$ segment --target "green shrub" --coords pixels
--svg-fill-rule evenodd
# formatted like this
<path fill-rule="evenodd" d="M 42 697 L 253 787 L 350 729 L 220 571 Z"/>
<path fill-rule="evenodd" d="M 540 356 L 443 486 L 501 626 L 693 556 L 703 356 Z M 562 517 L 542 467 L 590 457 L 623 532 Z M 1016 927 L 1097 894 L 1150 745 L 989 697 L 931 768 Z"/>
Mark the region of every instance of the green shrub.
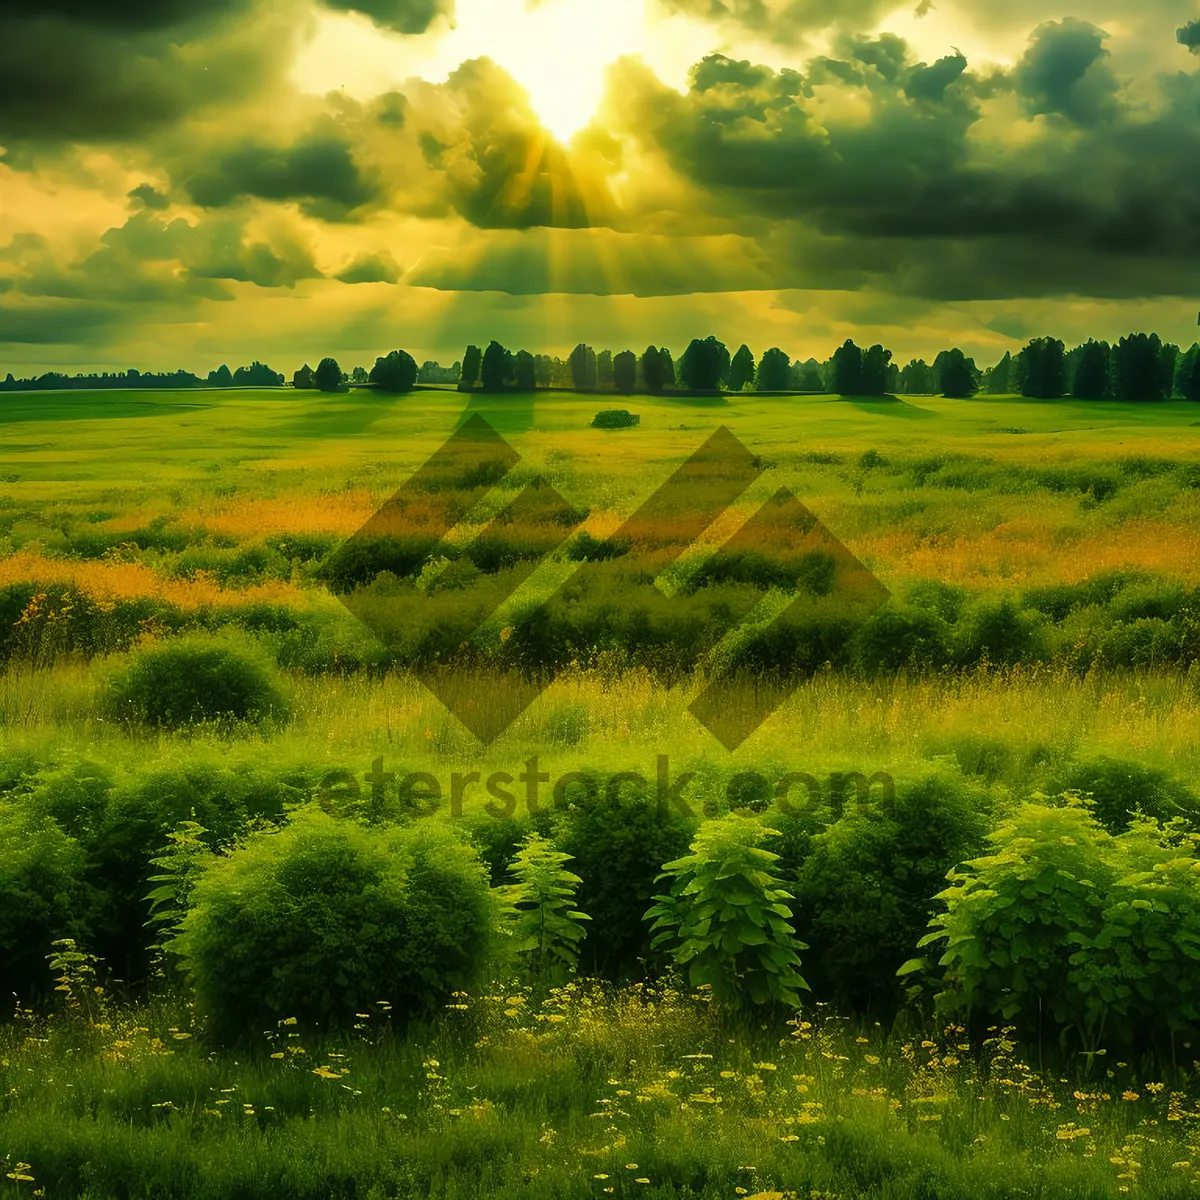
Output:
<path fill-rule="evenodd" d="M 305 808 L 280 832 L 252 834 L 229 854 L 213 862 L 193 884 L 190 909 L 169 948 L 178 953 L 195 990 L 197 1004 L 219 1038 L 230 1040 L 265 1029 L 293 1016 L 311 1028 L 345 1027 L 353 1023 L 355 1013 L 387 1000 L 399 1019 L 429 1012 L 446 1002 L 451 992 L 468 985 L 484 963 L 495 928 L 495 905 L 482 865 L 473 850 L 446 831 L 424 823 L 401 828 L 369 829 Z"/>
<path fill-rule="evenodd" d="M 851 661 L 860 672 L 871 675 L 908 669 L 916 671 L 936 669 L 946 664 L 950 656 L 950 627 L 936 612 L 918 609 L 901 609 L 888 607 L 874 614 L 863 624 L 852 638 L 849 646 Z"/>
<path fill-rule="evenodd" d="M 1085 798 L 1102 826 L 1110 833 L 1120 833 L 1128 828 L 1132 817 L 1138 812 L 1163 822 L 1182 816 L 1200 829 L 1200 798 L 1167 772 L 1132 761 L 1120 760 L 1102 755 L 1094 758 L 1076 762 L 1058 774 L 1052 782 L 1051 791 L 1055 793 L 1075 793 Z"/>
<path fill-rule="evenodd" d="M 503 889 L 502 898 L 509 907 L 508 917 L 513 938 L 513 951 L 524 958 L 533 977 L 560 985 L 573 973 L 579 958 L 579 943 L 584 935 L 584 923 L 592 918 L 575 908 L 575 894 L 580 878 L 565 867 L 571 856 L 555 849 L 551 842 L 532 831 L 523 840 L 510 871 L 516 881 Z"/>
<path fill-rule="evenodd" d="M 1027 804 L 990 836 L 992 853 L 968 863 L 951 875 L 951 886 L 939 895 L 947 910 L 936 917 L 921 945 L 943 943 L 944 992 L 938 998 L 943 1010 L 1015 1022 L 1021 1035 L 1036 1036 L 1074 1028 L 1086 1045 L 1144 1046 L 1159 1031 L 1194 1030 L 1200 1022 L 1200 873 L 1197 862 L 1200 835 L 1169 832 L 1151 820 L 1136 822 L 1130 831 L 1113 838 L 1086 808 Z"/>
<path fill-rule="evenodd" d="M 761 841 L 772 832 L 749 817 L 732 815 L 703 823 L 686 856 L 665 864 L 661 879 L 674 878 L 670 893 L 656 896 L 657 903 L 645 914 L 656 934 L 652 947 L 667 949 L 678 966 L 685 969 L 691 986 L 711 988 L 714 1003 L 734 1011 L 751 1005 L 799 1008 L 799 992 L 809 987 L 799 972 L 799 951 L 808 948 L 796 939 L 786 903 L 791 897 L 774 874 L 775 854 L 762 848 Z"/>
<path fill-rule="evenodd" d="M 911 782 L 898 781 L 893 807 L 873 806 L 865 812 L 851 811 L 812 839 L 812 849 L 795 876 L 793 910 L 798 935 L 811 944 L 805 959 L 806 974 L 817 996 L 856 1011 L 887 1013 L 902 999 L 895 972 L 911 956 L 936 907 L 933 898 L 944 886 L 947 871 L 984 848 L 991 802 L 985 791 L 950 773 L 935 773 Z"/>
<path fill-rule="evenodd" d="M 681 816 L 672 812 L 660 813 L 656 804 L 630 801 L 616 806 L 602 803 L 572 811 L 563 823 L 556 840 L 560 848 L 572 856 L 574 870 L 582 877 L 576 903 L 593 918 L 586 930 L 582 953 L 585 968 L 611 978 L 639 974 L 639 962 L 650 954 L 650 936 L 643 917 L 657 889 L 656 884 L 664 865 L 687 852 L 692 826 Z"/>
<path fill-rule="evenodd" d="M 0 992 L 9 1004 L 14 991 L 24 1002 L 47 990 L 50 980 L 47 958 L 56 939 L 83 936 L 85 928 L 84 855 L 82 848 L 52 820 L 37 813 L 26 799 L 0 799 L 0 980 Z"/>
<path fill-rule="evenodd" d="M 603 410 L 595 415 L 591 425 L 596 428 L 614 429 L 634 427 L 640 423 L 640 416 L 623 409 Z"/>
<path fill-rule="evenodd" d="M 202 722 L 253 722 L 286 716 L 287 703 L 271 670 L 256 651 L 236 641 L 191 635 L 136 650 L 127 666 L 109 678 L 107 699 L 110 712 L 118 720 L 174 730 Z"/>
<path fill-rule="evenodd" d="M 158 768 L 132 777 L 110 793 L 101 820 L 87 842 L 88 880 L 93 893 L 92 946 L 126 981 L 141 979 L 148 964 L 151 938 L 147 931 L 152 857 L 165 845 L 171 832 L 187 821 L 196 821 L 204 827 L 206 843 L 213 848 L 230 843 L 256 820 L 271 821 L 281 819 L 286 805 L 307 798 L 303 789 L 291 787 L 269 771 L 244 767 L 230 768 L 195 761 L 186 765 Z"/>
<path fill-rule="evenodd" d="M 993 665 L 1006 666 L 1035 658 L 1043 647 L 1038 614 L 1019 609 L 1012 600 L 1005 598 L 998 601 L 982 601 L 959 619 L 958 657 L 963 664 L 972 665 L 985 660 Z"/>

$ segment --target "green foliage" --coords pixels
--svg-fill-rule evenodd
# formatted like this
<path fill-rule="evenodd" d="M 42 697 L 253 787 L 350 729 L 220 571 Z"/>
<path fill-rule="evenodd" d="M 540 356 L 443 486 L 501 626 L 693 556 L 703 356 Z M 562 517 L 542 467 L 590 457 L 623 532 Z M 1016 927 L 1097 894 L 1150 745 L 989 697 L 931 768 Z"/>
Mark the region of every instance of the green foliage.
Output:
<path fill-rule="evenodd" d="M 978 602 L 959 622 L 957 654 L 962 663 L 971 665 L 985 660 L 992 665 L 1009 665 L 1036 656 L 1040 648 L 1040 622 L 1036 614 L 1020 609 L 1014 601 L 1006 598 Z"/>
<path fill-rule="evenodd" d="M 755 361 L 752 353 L 747 346 L 743 344 L 731 360 L 728 385 L 730 392 L 741 392 L 754 383 L 755 375 Z"/>
<path fill-rule="evenodd" d="M 321 360 L 313 376 L 313 383 L 316 388 L 324 392 L 336 392 L 345 390 L 342 371 L 336 360 L 329 356 Z"/>
<path fill-rule="evenodd" d="M 495 906 L 483 868 L 475 852 L 446 831 L 425 825 L 370 830 L 307 808 L 277 833 L 253 833 L 227 855 L 214 860 L 194 883 L 191 906 L 168 949 L 179 955 L 195 990 L 197 1004 L 220 1039 L 233 1040 L 293 1017 L 308 1025 L 323 1028 L 352 1025 L 356 1013 L 385 1000 L 400 1019 L 428 1012 L 446 1001 L 453 990 L 465 987 L 484 964 L 495 925 Z"/>
<path fill-rule="evenodd" d="M 117 671 L 108 681 L 107 705 L 112 716 L 121 721 L 175 730 L 200 722 L 258 722 L 269 718 L 280 719 L 286 717 L 288 704 L 266 661 L 250 644 L 190 634 L 134 651 L 127 666 Z"/>
<path fill-rule="evenodd" d="M 852 663 L 861 672 L 869 676 L 903 670 L 919 673 L 944 666 L 950 659 L 951 633 L 949 625 L 937 613 L 917 608 L 887 607 L 872 615 L 859 629 L 851 640 L 849 649 Z"/>
<path fill-rule="evenodd" d="M 693 339 L 678 364 L 678 372 L 684 388 L 699 391 L 711 391 L 720 388 L 727 379 L 730 366 L 729 354 L 726 346 L 712 335 L 703 340 Z"/>
<path fill-rule="evenodd" d="M 704 822 L 690 846 L 690 854 L 665 864 L 660 879 L 674 878 L 670 893 L 656 896 L 657 903 L 645 914 L 656 934 L 651 946 L 667 948 L 693 986 L 710 988 L 716 1004 L 733 1010 L 746 1005 L 800 1007 L 800 991 L 809 987 L 799 972 L 799 951 L 808 948 L 796 939 L 786 902 L 792 899 L 772 870 L 779 856 L 762 848 L 761 841 L 773 832 L 749 817 L 732 815 Z"/>
<path fill-rule="evenodd" d="M 756 387 L 758 391 L 786 391 L 790 385 L 790 357 L 783 351 L 776 347 L 772 347 L 765 352 L 759 365 L 757 374 Z"/>
<path fill-rule="evenodd" d="M 614 429 L 634 427 L 640 423 L 640 416 L 623 409 L 613 409 L 598 412 L 591 423 L 594 428 Z"/>
<path fill-rule="evenodd" d="M 613 361 L 613 378 L 614 388 L 616 392 L 627 395 L 633 393 L 636 386 L 638 361 L 634 352 L 626 350 L 617 354 Z"/>
<path fill-rule="evenodd" d="M 1200 800 L 1185 786 L 1168 773 L 1133 761 L 1119 760 L 1106 755 L 1101 756 L 1073 763 L 1056 777 L 1051 790 L 1060 793 L 1073 793 L 1085 799 L 1101 825 L 1110 833 L 1117 834 L 1126 830 L 1137 813 L 1165 822 L 1181 817 L 1196 825 L 1200 816 Z"/>
<path fill-rule="evenodd" d="M 157 885 L 144 897 L 150 907 L 148 925 L 158 931 L 160 939 L 150 949 L 161 954 L 178 931 L 181 921 L 186 914 L 195 881 L 211 861 L 212 852 L 204 840 L 206 830 L 199 822 L 186 821 L 168 834 L 168 845 L 156 856 L 149 860 L 160 872 L 149 876 L 149 882 Z"/>
<path fill-rule="evenodd" d="M 507 906 L 515 953 L 524 957 L 531 976 L 559 985 L 575 971 L 579 957 L 579 944 L 584 936 L 583 922 L 592 920 L 589 915 L 574 908 L 576 888 L 582 880 L 564 866 L 572 856 L 554 848 L 552 842 L 531 831 L 523 840 L 510 870 L 515 882 L 503 889 L 500 896 Z"/>
<path fill-rule="evenodd" d="M 846 810 L 840 819 L 812 838 L 811 849 L 795 875 L 793 911 L 798 934 L 812 947 L 805 959 L 806 975 L 817 996 L 855 1011 L 892 1012 L 901 1000 L 894 973 L 912 954 L 935 908 L 932 898 L 943 885 L 948 871 L 983 848 L 992 804 L 987 792 L 948 771 L 898 783 L 891 805 L 876 792 L 861 812 L 852 793 L 845 797 Z"/>
<path fill-rule="evenodd" d="M 594 918 L 586 931 L 581 953 L 587 968 L 608 977 L 636 976 L 650 951 L 650 940 L 643 916 L 656 891 L 656 883 L 664 864 L 686 853 L 691 835 L 689 823 L 673 812 L 660 812 L 656 805 L 640 801 L 615 804 L 599 803 L 571 811 L 557 835 L 557 845 L 571 855 L 581 879 L 577 903 Z"/>
<path fill-rule="evenodd" d="M 836 394 L 855 396 L 864 394 L 863 359 L 863 352 L 850 338 L 833 353 L 831 387 Z"/>
<path fill-rule="evenodd" d="M 398 393 L 410 391 L 417 380 L 418 369 L 415 361 L 407 352 L 394 350 L 385 357 L 378 357 L 368 379 L 382 391 Z"/>
<path fill-rule="evenodd" d="M 1051 807 L 1030 802 L 989 836 L 993 852 L 950 874 L 951 886 L 938 895 L 946 906 L 919 945 L 945 943 L 942 958 L 946 988 L 938 1000 L 947 1011 L 980 1012 L 1015 1023 L 1028 1035 L 1073 1028 L 1089 1047 L 1102 1038 L 1110 1044 L 1142 1044 L 1158 1030 L 1195 1029 L 1200 1018 L 1200 836 L 1141 819 L 1117 838 L 1107 833 L 1084 806 Z"/>
<path fill-rule="evenodd" d="M 82 847 L 50 818 L 40 815 L 27 800 L 0 798 L 0 975 L 3 993 L 10 998 L 13 992 L 25 1000 L 45 991 L 50 981 L 46 960 L 56 939 L 82 934 L 80 918 L 86 906 L 83 882 L 84 854 Z"/>

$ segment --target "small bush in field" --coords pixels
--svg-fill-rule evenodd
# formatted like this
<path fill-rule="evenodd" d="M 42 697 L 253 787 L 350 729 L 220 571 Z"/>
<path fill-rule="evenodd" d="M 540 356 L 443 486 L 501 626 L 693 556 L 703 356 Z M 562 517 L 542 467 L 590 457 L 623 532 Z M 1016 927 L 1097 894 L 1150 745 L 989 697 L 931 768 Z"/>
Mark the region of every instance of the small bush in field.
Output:
<path fill-rule="evenodd" d="M 560 985 L 575 970 L 579 955 L 579 944 L 584 935 L 584 923 L 592 918 L 574 907 L 579 877 L 565 867 L 571 856 L 553 848 L 553 844 L 532 831 L 523 840 L 511 869 L 515 882 L 503 890 L 502 898 L 510 907 L 509 915 L 514 939 L 513 950 L 526 961 L 533 976 Z"/>
<path fill-rule="evenodd" d="M 902 1000 L 895 972 L 912 954 L 936 907 L 933 898 L 944 886 L 947 871 L 984 849 L 991 802 L 984 790 L 949 772 L 898 783 L 892 808 L 872 807 L 865 812 L 851 811 L 812 839 L 811 847 L 794 880 L 792 909 L 798 934 L 811 945 L 805 960 L 807 978 L 818 997 L 860 1011 L 890 1011 Z"/>
<path fill-rule="evenodd" d="M 226 856 L 214 860 L 192 884 L 189 910 L 168 949 L 179 954 L 199 1005 L 219 1039 L 232 1040 L 292 1017 L 315 1028 L 346 1027 L 364 1009 L 386 999 L 399 1019 L 435 1010 L 454 990 L 468 986 L 485 961 L 495 927 L 495 902 L 477 854 L 447 831 L 423 825 L 373 830 L 306 808 L 279 832 L 253 834 Z"/>
<path fill-rule="evenodd" d="M 616 805 L 598 804 L 575 810 L 563 821 L 556 840 L 560 848 L 572 856 L 574 869 L 582 877 L 576 901 L 593 919 L 586 929 L 582 955 L 586 967 L 611 978 L 640 973 L 639 959 L 648 957 L 651 941 L 643 917 L 655 894 L 662 866 L 686 853 L 691 836 L 691 825 L 676 813 L 659 813 L 657 806 L 638 801 Z"/>
<path fill-rule="evenodd" d="M 656 897 L 658 903 L 647 912 L 646 920 L 653 920 L 654 948 L 665 947 L 693 985 L 710 987 L 715 1004 L 734 1010 L 748 1004 L 799 1008 L 801 991 L 809 987 L 799 972 L 799 951 L 807 947 L 795 938 L 786 902 L 792 898 L 772 872 L 777 856 L 761 847 L 762 840 L 773 832 L 751 818 L 733 815 L 703 823 L 686 856 L 666 864 L 661 878 L 674 878 L 670 893 Z"/>
<path fill-rule="evenodd" d="M 603 410 L 596 414 L 591 425 L 596 428 L 613 429 L 634 427 L 640 423 L 640 416 L 623 409 Z"/>
<path fill-rule="evenodd" d="M 910 609 L 886 608 L 872 616 L 861 626 L 850 642 L 851 661 L 860 672 L 871 675 L 908 669 L 918 671 L 944 666 L 950 656 L 950 627 L 937 613 L 916 608 Z"/>
<path fill-rule="evenodd" d="M 1018 608 L 1014 602 L 1006 598 L 995 602 L 982 602 L 958 620 L 958 652 L 960 661 L 967 665 L 973 665 L 985 659 L 993 665 L 1005 666 L 1035 658 L 1043 647 L 1043 637 L 1039 626 L 1040 614 Z"/>
<path fill-rule="evenodd" d="M 205 722 L 249 722 L 286 717 L 287 703 L 269 665 L 250 647 L 220 639 L 190 636 L 135 650 L 128 665 L 108 680 L 108 707 L 116 719 L 170 730 Z"/>
<path fill-rule="evenodd" d="M 1111 833 L 1119 833 L 1128 828 L 1132 817 L 1137 812 L 1164 822 L 1180 816 L 1200 826 L 1200 800 L 1185 786 L 1166 772 L 1132 761 L 1117 760 L 1106 755 L 1073 764 L 1059 775 L 1054 784 L 1056 792 L 1075 793 L 1085 798 L 1101 825 Z"/>
<path fill-rule="evenodd" d="M 79 844 L 50 819 L 37 814 L 26 800 L 0 800 L 0 956 L 2 987 L 9 1004 L 14 991 L 24 1000 L 48 988 L 51 978 L 46 959 L 55 940 L 79 933 L 76 921 L 83 906 L 84 853 Z"/>
<path fill-rule="evenodd" d="M 1159 1031 L 1195 1030 L 1200 1023 L 1200 878 L 1197 862 L 1200 837 L 1145 819 L 1117 838 L 1107 833 L 1086 808 L 1027 804 L 990 836 L 991 852 L 950 875 L 951 886 L 939 895 L 947 910 L 934 918 L 922 945 L 944 943 L 941 962 L 947 987 L 938 1000 L 945 1009 L 1017 1022 L 1020 1033 L 1041 1036 L 1055 1030 L 1075 1029 L 1088 1046 L 1102 1039 L 1112 1044 L 1143 1045 Z"/>

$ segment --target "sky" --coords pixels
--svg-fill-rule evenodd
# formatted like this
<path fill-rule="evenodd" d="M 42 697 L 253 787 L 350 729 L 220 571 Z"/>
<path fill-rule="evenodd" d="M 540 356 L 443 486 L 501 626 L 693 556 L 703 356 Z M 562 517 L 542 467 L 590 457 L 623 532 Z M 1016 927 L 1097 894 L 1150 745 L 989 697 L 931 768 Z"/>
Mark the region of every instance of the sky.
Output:
<path fill-rule="evenodd" d="M 1200 4 L 1191 0 L 925 0 L 558 0 L 7 0 L 0 14 L 0 377 L 52 370 L 207 370 L 261 360 L 286 373 L 331 354 L 348 370 L 397 348 L 449 365 L 470 342 L 564 355 L 579 341 L 615 351 L 663 344 L 678 352 L 695 336 L 824 360 L 844 338 L 889 346 L 901 363 L 957 344 L 985 366 L 1037 335 L 1074 342 L 1146 330 L 1188 346 L 1200 331 Z"/>

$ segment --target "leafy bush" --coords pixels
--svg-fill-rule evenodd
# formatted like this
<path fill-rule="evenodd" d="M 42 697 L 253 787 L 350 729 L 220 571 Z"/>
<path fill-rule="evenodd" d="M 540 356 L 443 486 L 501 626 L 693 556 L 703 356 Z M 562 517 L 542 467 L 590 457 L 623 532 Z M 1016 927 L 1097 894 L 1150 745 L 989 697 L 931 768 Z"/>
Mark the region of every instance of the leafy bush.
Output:
<path fill-rule="evenodd" d="M 51 980 L 47 961 L 54 940 L 80 935 L 84 907 L 83 880 L 84 855 L 82 848 L 51 819 L 39 815 L 26 800 L 0 799 L 0 961 L 3 965 L 3 991 L 10 1002 L 13 991 L 24 1001 L 45 990 Z"/>
<path fill-rule="evenodd" d="M 640 415 L 634 414 L 624 409 L 603 410 L 595 415 L 591 425 L 596 428 L 614 429 L 634 427 L 640 423 Z"/>
<path fill-rule="evenodd" d="M 998 601 L 983 601 L 961 617 L 959 624 L 959 659 L 965 664 L 972 665 L 985 659 L 993 665 L 1005 666 L 1034 658 L 1042 647 L 1038 614 L 1019 609 L 1012 600 L 1005 598 Z"/>
<path fill-rule="evenodd" d="M 946 989 L 938 999 L 943 1009 L 1016 1022 L 1021 1033 L 1036 1035 L 1073 1028 L 1090 1047 L 1103 1037 L 1108 1044 L 1143 1045 L 1158 1030 L 1196 1029 L 1200 1015 L 1200 872 L 1197 867 L 1200 835 L 1168 831 L 1147 819 L 1116 838 L 1104 831 L 1087 808 L 1027 804 L 990 836 L 993 851 L 951 874 L 951 886 L 938 897 L 947 905 L 920 944 L 946 943 L 941 959 Z"/>
<path fill-rule="evenodd" d="M 147 968 L 150 938 L 147 933 L 149 879 L 152 874 L 152 857 L 165 845 L 171 832 L 187 821 L 196 821 L 205 828 L 205 842 L 213 848 L 230 843 L 256 820 L 271 821 L 281 819 L 285 806 L 305 798 L 305 789 L 295 788 L 266 770 L 220 767 L 202 761 L 154 769 L 129 779 L 110 793 L 100 821 L 87 841 L 89 883 L 93 896 L 92 947 L 127 980 L 139 979 Z"/>
<path fill-rule="evenodd" d="M 233 641 L 191 635 L 135 651 L 128 665 L 109 679 L 107 705 L 117 720 L 176 730 L 198 722 L 256 721 L 286 716 L 287 703 L 269 667 L 254 650 Z"/>
<path fill-rule="evenodd" d="M 800 950 L 808 948 L 796 939 L 785 902 L 792 898 L 772 872 L 777 856 L 761 847 L 761 841 L 772 832 L 751 818 L 733 815 L 703 823 L 686 856 L 666 864 L 661 878 L 675 878 L 669 894 L 656 896 L 658 903 L 645 914 L 657 933 L 652 946 L 668 948 L 676 964 L 685 968 L 691 985 L 711 987 L 714 1001 L 723 1008 L 738 1009 L 748 1003 L 799 1008 L 799 992 L 809 987 L 798 971 Z"/>
<path fill-rule="evenodd" d="M 691 835 L 689 823 L 676 813 L 660 813 L 656 805 L 637 801 L 617 805 L 599 804 L 573 811 L 565 820 L 556 840 L 560 848 L 572 856 L 574 868 L 582 878 L 576 901 L 593 919 L 586 929 L 582 952 L 586 968 L 612 978 L 637 973 L 640 961 L 650 952 L 650 938 L 643 917 L 655 893 L 662 866 L 686 853 Z"/>
<path fill-rule="evenodd" d="M 1120 833 L 1128 828 L 1132 817 L 1138 812 L 1163 822 L 1182 816 L 1200 828 L 1200 800 L 1188 788 L 1166 772 L 1133 761 L 1119 760 L 1103 755 L 1075 763 L 1055 777 L 1051 790 L 1057 793 L 1076 793 L 1085 798 L 1102 826 L 1110 833 Z"/>
<path fill-rule="evenodd" d="M 579 955 L 579 943 L 584 935 L 583 923 L 592 918 L 573 907 L 576 888 L 582 880 L 564 866 L 572 857 L 554 849 L 552 843 L 532 831 L 524 839 L 510 871 L 516 881 L 503 890 L 502 898 L 509 905 L 515 953 L 525 956 L 531 975 L 559 985 L 575 970 Z"/>
<path fill-rule="evenodd" d="M 944 665 L 950 657 L 950 629 L 946 622 L 935 612 L 912 609 L 885 608 L 871 616 L 860 628 L 851 640 L 849 649 L 852 663 L 862 673 L 870 675 L 907 669 L 920 670 L 935 669 Z"/>
<path fill-rule="evenodd" d="M 307 1025 L 323 1028 L 351 1025 L 356 1013 L 385 999 L 399 1019 L 430 1011 L 471 980 L 483 963 L 495 926 L 495 906 L 482 865 L 473 850 L 445 831 L 426 824 L 371 830 L 308 808 L 279 832 L 252 834 L 228 855 L 213 862 L 193 884 L 190 909 L 169 948 L 180 955 L 194 987 L 198 1008 L 209 1018 L 218 1037 L 230 1040 L 294 1017 Z"/>
<path fill-rule="evenodd" d="M 948 870 L 982 849 L 989 824 L 990 799 L 985 791 L 952 774 L 935 773 L 910 782 L 898 782 L 892 811 L 876 805 L 864 812 L 853 810 L 812 839 L 812 848 L 795 878 L 793 910 L 798 935 L 810 943 L 805 972 L 817 996 L 858 1011 L 890 1011 L 901 999 L 895 972 L 912 954 L 936 906 L 932 898 L 943 888 Z"/>

